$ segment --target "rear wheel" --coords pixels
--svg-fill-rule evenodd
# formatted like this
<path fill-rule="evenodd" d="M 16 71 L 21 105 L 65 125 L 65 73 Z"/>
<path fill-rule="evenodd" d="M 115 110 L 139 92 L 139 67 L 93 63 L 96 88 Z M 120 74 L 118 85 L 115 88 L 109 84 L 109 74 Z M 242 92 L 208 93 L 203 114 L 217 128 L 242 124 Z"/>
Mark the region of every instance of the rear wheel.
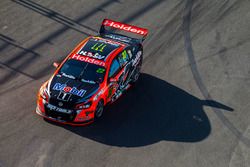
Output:
<path fill-rule="evenodd" d="M 98 102 L 95 112 L 95 119 L 97 120 L 101 118 L 103 114 L 104 109 L 104 105 L 102 100 Z"/>

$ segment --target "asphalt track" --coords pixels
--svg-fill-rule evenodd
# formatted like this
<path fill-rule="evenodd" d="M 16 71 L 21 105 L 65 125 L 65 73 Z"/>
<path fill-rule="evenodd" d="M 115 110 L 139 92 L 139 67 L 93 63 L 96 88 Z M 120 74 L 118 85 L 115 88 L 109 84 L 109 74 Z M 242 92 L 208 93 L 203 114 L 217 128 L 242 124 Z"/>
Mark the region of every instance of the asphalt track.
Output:
<path fill-rule="evenodd" d="M 136 0 L 93 0 L 89 1 L 69 0 L 50 1 L 46 0 L 35 1 L 27 0 L 0 0 L 0 7 L 0 167 L 12 167 L 87 166 L 144 167 L 148 166 L 171 167 L 250 167 L 250 161 L 250 55 L 250 1 L 246 0 Z M 37 92 L 41 84 L 48 79 L 53 70 L 52 62 L 59 62 L 82 40 L 90 34 L 96 34 L 103 18 L 109 18 L 144 27 L 150 29 L 150 34 L 145 42 L 143 73 L 137 85 L 112 106 L 108 107 L 103 120 L 86 127 L 77 127 L 63 126 L 45 121 L 34 113 Z"/>

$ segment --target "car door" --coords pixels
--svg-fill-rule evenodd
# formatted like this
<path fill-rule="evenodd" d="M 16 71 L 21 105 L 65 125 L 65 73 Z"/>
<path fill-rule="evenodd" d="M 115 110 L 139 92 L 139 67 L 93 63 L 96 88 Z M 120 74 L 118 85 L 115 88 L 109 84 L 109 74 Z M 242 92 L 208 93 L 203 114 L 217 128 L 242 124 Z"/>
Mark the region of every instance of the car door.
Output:
<path fill-rule="evenodd" d="M 121 67 L 122 74 L 121 75 L 119 79 L 119 86 L 120 90 L 122 90 L 123 91 L 126 87 L 129 81 L 129 77 L 131 66 L 130 58 L 128 53 L 126 48 L 125 50 L 124 50 L 119 54 L 118 54 L 117 58 Z"/>
<path fill-rule="evenodd" d="M 110 101 L 114 101 L 121 96 L 127 84 L 127 79 L 129 70 L 128 63 L 130 62 L 129 60 L 129 56 L 126 51 L 127 50 L 124 50 L 118 54 L 113 60 L 111 64 L 110 69 L 108 75 L 108 84 L 109 88 L 108 89 L 108 93 L 107 100 Z"/>
<path fill-rule="evenodd" d="M 121 74 L 121 67 L 119 62 L 117 58 L 118 57 L 114 58 L 111 64 L 108 74 L 108 89 L 107 98 L 107 102 L 114 101 L 115 97 L 117 93 L 117 91 L 119 87 L 119 82 L 118 84 L 119 78 L 119 77 Z"/>

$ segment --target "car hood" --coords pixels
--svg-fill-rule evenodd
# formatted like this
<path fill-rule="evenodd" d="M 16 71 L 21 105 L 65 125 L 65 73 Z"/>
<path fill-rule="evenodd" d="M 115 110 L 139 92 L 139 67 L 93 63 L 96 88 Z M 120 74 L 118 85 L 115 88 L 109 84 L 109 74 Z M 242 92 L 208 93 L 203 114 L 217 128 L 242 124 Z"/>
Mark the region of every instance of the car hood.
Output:
<path fill-rule="evenodd" d="M 98 90 L 100 86 L 96 83 L 93 83 L 83 82 L 79 80 L 73 79 L 68 78 L 59 74 L 54 76 L 52 80 L 48 83 L 48 85 L 50 96 L 50 103 L 54 103 L 54 105 L 58 105 L 60 101 L 61 103 L 59 104 L 67 104 L 66 108 L 69 107 L 69 108 L 73 105 L 77 103 L 81 103 L 84 102 L 94 95 Z"/>

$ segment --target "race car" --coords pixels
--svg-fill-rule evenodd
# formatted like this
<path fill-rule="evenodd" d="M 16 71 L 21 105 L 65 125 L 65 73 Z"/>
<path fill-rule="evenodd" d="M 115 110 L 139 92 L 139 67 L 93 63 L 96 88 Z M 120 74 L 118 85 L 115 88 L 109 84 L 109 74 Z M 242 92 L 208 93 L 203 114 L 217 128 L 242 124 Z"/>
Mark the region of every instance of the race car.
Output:
<path fill-rule="evenodd" d="M 53 64 L 56 68 L 54 74 L 41 87 L 38 93 L 37 102 L 36 113 L 46 119 L 64 124 L 75 125 L 85 125 L 101 118 L 103 114 L 105 106 L 112 103 L 124 94 L 125 91 L 138 80 L 143 58 L 143 47 L 142 43 L 145 39 L 148 33 L 147 29 L 115 21 L 108 19 L 104 19 L 100 28 L 99 35 L 95 36 L 90 36 L 81 42 L 60 64 L 55 62 Z M 119 32 L 124 32 L 139 36 L 142 38 L 137 38 L 125 35 Z"/>

